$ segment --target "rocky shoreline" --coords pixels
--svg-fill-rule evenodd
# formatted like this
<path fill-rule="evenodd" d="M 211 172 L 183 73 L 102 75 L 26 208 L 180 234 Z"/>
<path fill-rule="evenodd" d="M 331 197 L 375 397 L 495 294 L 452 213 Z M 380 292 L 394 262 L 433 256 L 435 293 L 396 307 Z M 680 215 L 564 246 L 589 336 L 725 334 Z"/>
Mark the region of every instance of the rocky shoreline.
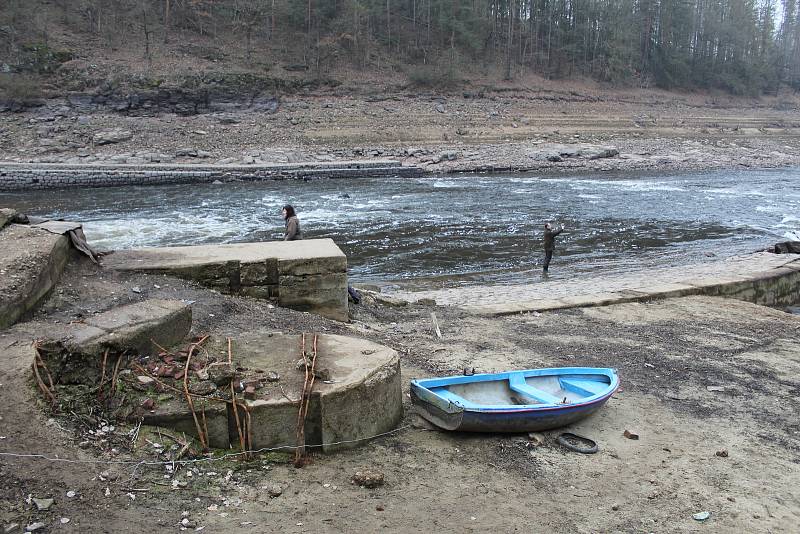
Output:
<path fill-rule="evenodd" d="M 749 102 L 705 108 L 690 100 L 622 99 L 545 100 L 524 95 L 497 94 L 481 98 L 392 96 L 380 99 L 317 95 L 272 100 L 269 109 L 233 107 L 188 115 L 153 108 L 147 113 L 82 108 L 57 98 L 40 107 L 20 113 L 3 113 L 4 124 L 0 132 L 0 160 L 13 163 L 89 165 L 197 164 L 247 166 L 380 160 L 393 160 L 426 173 L 671 171 L 800 166 L 800 110 Z"/>

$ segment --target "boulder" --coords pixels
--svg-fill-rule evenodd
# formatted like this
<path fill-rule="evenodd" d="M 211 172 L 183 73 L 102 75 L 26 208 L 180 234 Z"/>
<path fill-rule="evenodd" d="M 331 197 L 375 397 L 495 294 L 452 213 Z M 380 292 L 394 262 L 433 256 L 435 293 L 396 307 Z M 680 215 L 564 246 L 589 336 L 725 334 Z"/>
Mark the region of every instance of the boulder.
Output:
<path fill-rule="evenodd" d="M 17 214 L 16 210 L 9 208 L 0 208 L 0 229 L 14 221 Z"/>
<path fill-rule="evenodd" d="M 93 143 L 96 145 L 100 145 L 113 144 L 129 140 L 133 137 L 133 133 L 129 130 L 117 129 L 113 129 L 96 133 L 93 137 Z"/>

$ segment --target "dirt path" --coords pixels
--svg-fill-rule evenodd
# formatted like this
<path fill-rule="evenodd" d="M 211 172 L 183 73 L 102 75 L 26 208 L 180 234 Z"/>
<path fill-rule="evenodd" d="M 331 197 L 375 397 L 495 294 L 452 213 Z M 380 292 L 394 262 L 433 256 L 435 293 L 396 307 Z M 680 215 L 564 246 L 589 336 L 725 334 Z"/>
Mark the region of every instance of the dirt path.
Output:
<path fill-rule="evenodd" d="M 787 531 L 800 520 L 800 494 L 795 483 L 800 472 L 800 428 L 797 423 L 800 364 L 800 317 L 732 300 L 696 297 L 489 319 L 468 316 L 447 308 L 438 308 L 444 339 L 431 337 L 428 306 L 388 308 L 366 301 L 354 309 L 354 320 L 349 326 L 286 310 L 268 308 L 264 302 L 223 296 L 165 277 L 111 275 L 88 265 L 71 265 L 57 290 L 34 320 L 0 333 L 0 417 L 0 452 L 38 452 L 91 462 L 153 457 L 145 445 L 133 457 L 121 447 L 117 454 L 107 448 L 79 448 L 87 428 L 76 431 L 70 418 L 44 416 L 28 372 L 27 341 L 79 316 L 148 297 L 194 300 L 194 331 L 234 336 L 256 328 L 295 332 L 312 330 L 357 335 L 387 344 L 401 352 L 405 395 L 409 378 L 454 373 L 469 365 L 485 371 L 530 367 L 576 365 L 617 367 L 624 386 L 600 413 L 570 428 L 599 442 L 601 451 L 588 457 L 564 451 L 554 442 L 557 432 L 547 433 L 545 445 L 536 448 L 525 435 L 498 436 L 449 434 L 429 429 L 412 414 L 406 396 L 406 415 L 397 432 L 350 451 L 314 456 L 314 462 L 300 470 L 289 465 L 285 454 L 271 453 L 250 464 L 225 459 L 170 471 L 167 466 L 140 468 L 56 463 L 0 456 L 0 525 L 44 521 L 54 531 L 142 532 L 179 530 L 184 510 L 192 531 L 219 532 L 250 530 L 259 532 L 446 531 L 528 531 L 573 532 L 626 531 L 692 532 L 701 529 L 756 532 Z M 386 485 L 370 490 L 349 484 L 354 471 L 367 468 L 384 473 Z M 56 499 L 50 511 L 38 512 L 24 501 L 30 495 Z M 712 514 L 703 526 L 691 517 L 701 510 Z M 624 429 L 641 435 L 636 441 L 623 438 Z M 116 435 L 123 438 L 129 427 L 116 423 Z M 111 471 L 108 481 L 98 478 L 104 469 Z"/>

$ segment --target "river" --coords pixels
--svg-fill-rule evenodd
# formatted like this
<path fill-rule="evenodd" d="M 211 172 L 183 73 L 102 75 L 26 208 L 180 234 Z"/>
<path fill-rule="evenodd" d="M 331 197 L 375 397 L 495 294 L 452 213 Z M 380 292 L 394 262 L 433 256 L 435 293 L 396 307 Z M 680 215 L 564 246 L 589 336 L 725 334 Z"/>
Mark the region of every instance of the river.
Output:
<path fill-rule="evenodd" d="M 602 272 L 610 274 L 657 265 L 684 264 L 756 250 L 780 240 L 800 240 L 800 169 L 719 171 L 688 174 L 537 176 L 516 175 L 427 177 L 416 179 L 348 179 L 299 181 L 295 180 L 193 185 L 147 186 L 0 194 L 0 206 L 10 206 L 30 214 L 83 222 L 90 242 L 101 250 L 148 246 L 238 242 L 281 239 L 284 225 L 279 213 L 284 202 L 296 206 L 305 238 L 332 238 L 347 253 L 351 278 L 355 281 L 407 286 L 430 287 L 485 283 L 509 283 L 536 279 L 542 258 L 541 243 L 542 224 L 548 219 L 567 228 L 557 239 L 556 256 L 550 271 L 559 277 L 582 276 Z"/>

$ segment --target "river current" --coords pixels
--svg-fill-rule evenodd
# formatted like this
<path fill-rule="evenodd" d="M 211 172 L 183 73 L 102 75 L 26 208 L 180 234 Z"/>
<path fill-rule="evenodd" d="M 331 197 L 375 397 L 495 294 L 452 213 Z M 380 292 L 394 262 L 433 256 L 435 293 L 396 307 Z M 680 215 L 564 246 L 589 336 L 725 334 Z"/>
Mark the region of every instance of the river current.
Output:
<path fill-rule="evenodd" d="M 602 271 L 609 274 L 658 265 L 684 264 L 753 251 L 782 240 L 800 240 L 800 169 L 723 171 L 671 175 L 487 176 L 427 177 L 415 179 L 345 179 L 300 181 L 296 180 L 193 185 L 148 186 L 0 194 L 0 206 L 10 206 L 30 214 L 83 222 L 90 243 L 100 249 L 274 240 L 282 238 L 281 206 L 289 202 L 296 207 L 305 238 L 331 238 L 347 253 L 350 277 L 355 281 L 425 287 L 483 283 L 516 283 L 537 278 L 543 255 L 541 248 L 542 225 L 549 220 L 566 228 L 557 240 L 557 251 L 550 271 L 559 277 L 586 276 Z"/>

